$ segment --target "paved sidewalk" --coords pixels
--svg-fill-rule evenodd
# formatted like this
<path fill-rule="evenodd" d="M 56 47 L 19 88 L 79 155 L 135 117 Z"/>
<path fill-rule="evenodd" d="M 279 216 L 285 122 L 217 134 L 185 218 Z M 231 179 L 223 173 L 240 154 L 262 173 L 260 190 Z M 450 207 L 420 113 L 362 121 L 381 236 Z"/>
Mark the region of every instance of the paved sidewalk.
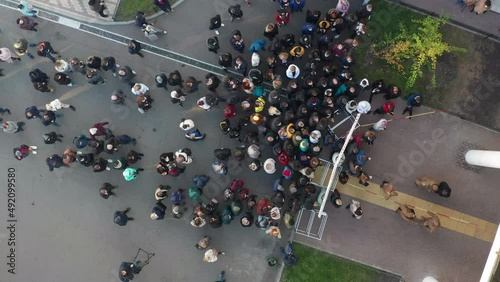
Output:
<path fill-rule="evenodd" d="M 417 218 L 428 217 L 427 211 L 430 211 L 438 215 L 442 227 L 479 239 L 492 243 L 499 225 L 466 214 L 456 210 L 451 209 L 426 201 L 405 193 L 399 192 L 397 196 L 393 196 L 388 200 L 384 199 L 385 194 L 378 183 L 370 182 L 369 186 L 365 187 L 359 184 L 357 178 L 351 177 L 348 182 L 344 185 L 337 181 L 336 187 L 342 195 L 347 195 L 388 209 L 394 212 L 400 205 L 408 205 L 415 209 Z M 325 172 L 323 167 L 319 167 L 315 172 L 315 179 L 312 181 L 316 183 L 321 180 L 322 176 Z M 329 180 L 332 171 L 330 167 L 326 173 L 326 179 Z"/>
<path fill-rule="evenodd" d="M 454 0 L 387 0 L 431 14 L 444 14 L 450 17 L 453 23 L 486 35 L 490 35 L 500 41 L 500 14 L 493 11 L 481 15 L 477 15 L 469 12 L 469 9 L 462 10 L 460 6 L 456 5 Z M 117 8 L 119 0 L 106 0 L 107 9 L 106 13 L 111 16 L 107 18 L 103 18 L 89 8 L 86 0 L 31 0 L 30 3 L 37 7 L 77 20 L 90 23 L 95 23 L 104 24 L 113 22 L 112 16 Z M 123 24 L 127 24 L 125 21 Z"/>
<path fill-rule="evenodd" d="M 107 8 L 104 13 L 110 16 L 103 18 L 97 13 L 92 10 L 88 4 L 88 0 L 30 0 L 29 3 L 38 8 L 53 12 L 66 17 L 89 23 L 97 23 L 101 24 L 113 22 L 113 16 L 115 12 L 118 7 L 118 2 L 121 0 L 106 0 L 105 3 Z"/>
<path fill-rule="evenodd" d="M 481 15 L 477 15 L 473 12 L 469 12 L 471 8 L 465 8 L 463 11 L 461 6 L 455 4 L 456 0 L 390 0 L 390 1 L 425 12 L 438 15 L 443 14 L 450 17 L 451 22 L 465 28 L 472 30 L 476 32 L 485 34 L 485 36 L 490 35 L 497 40 L 500 40 L 500 14 L 492 11 Z"/>

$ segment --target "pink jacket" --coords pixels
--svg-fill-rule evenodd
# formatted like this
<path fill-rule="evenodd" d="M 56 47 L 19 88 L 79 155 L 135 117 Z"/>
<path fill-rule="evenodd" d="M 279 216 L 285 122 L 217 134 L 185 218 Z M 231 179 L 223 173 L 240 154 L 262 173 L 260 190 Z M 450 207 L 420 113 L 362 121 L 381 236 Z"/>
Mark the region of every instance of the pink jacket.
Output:
<path fill-rule="evenodd" d="M 350 5 L 349 1 L 347 0 L 339 0 L 339 1 L 336 7 L 337 10 L 342 13 L 347 13 L 349 9 Z"/>

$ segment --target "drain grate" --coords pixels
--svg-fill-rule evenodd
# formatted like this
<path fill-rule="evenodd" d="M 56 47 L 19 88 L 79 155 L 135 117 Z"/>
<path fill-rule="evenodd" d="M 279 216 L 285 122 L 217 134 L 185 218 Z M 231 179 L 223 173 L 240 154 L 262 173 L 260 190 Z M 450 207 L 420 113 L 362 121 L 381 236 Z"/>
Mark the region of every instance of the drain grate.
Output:
<path fill-rule="evenodd" d="M 455 159 L 456 157 L 456 165 L 460 168 L 474 172 L 478 174 L 480 174 L 483 168 L 478 166 L 473 166 L 467 163 L 465 159 L 465 154 L 470 150 L 481 150 L 483 149 L 479 146 L 465 141 L 461 143 L 456 152 Z"/>

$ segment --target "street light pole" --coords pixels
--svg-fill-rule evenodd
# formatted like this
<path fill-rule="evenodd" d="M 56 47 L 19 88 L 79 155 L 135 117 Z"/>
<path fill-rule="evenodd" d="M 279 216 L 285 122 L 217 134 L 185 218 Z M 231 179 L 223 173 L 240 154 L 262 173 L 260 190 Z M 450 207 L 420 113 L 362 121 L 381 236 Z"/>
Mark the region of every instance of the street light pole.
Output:
<path fill-rule="evenodd" d="M 318 218 L 321 218 L 321 216 L 324 210 L 327 200 L 328 202 L 328 197 L 329 193 L 332 188 L 332 187 L 335 182 L 336 171 L 339 165 L 343 158 L 341 157 L 346 149 L 348 144 L 349 144 L 349 140 L 353 133 L 356 127 L 362 114 L 361 113 L 357 113 L 357 114 L 350 130 L 346 137 L 346 141 L 345 141 L 341 150 L 339 153 L 339 157 L 336 160 L 334 164 L 327 188 L 318 214 Z"/>

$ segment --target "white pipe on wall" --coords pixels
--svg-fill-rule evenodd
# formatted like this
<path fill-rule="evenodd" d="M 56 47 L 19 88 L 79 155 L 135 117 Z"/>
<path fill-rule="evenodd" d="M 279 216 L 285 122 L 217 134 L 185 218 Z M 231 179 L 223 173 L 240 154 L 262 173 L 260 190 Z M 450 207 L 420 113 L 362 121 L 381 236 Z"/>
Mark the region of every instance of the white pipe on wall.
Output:
<path fill-rule="evenodd" d="M 500 151 L 475 150 L 470 150 L 465 154 L 465 159 L 467 163 L 473 165 L 500 169 Z"/>

